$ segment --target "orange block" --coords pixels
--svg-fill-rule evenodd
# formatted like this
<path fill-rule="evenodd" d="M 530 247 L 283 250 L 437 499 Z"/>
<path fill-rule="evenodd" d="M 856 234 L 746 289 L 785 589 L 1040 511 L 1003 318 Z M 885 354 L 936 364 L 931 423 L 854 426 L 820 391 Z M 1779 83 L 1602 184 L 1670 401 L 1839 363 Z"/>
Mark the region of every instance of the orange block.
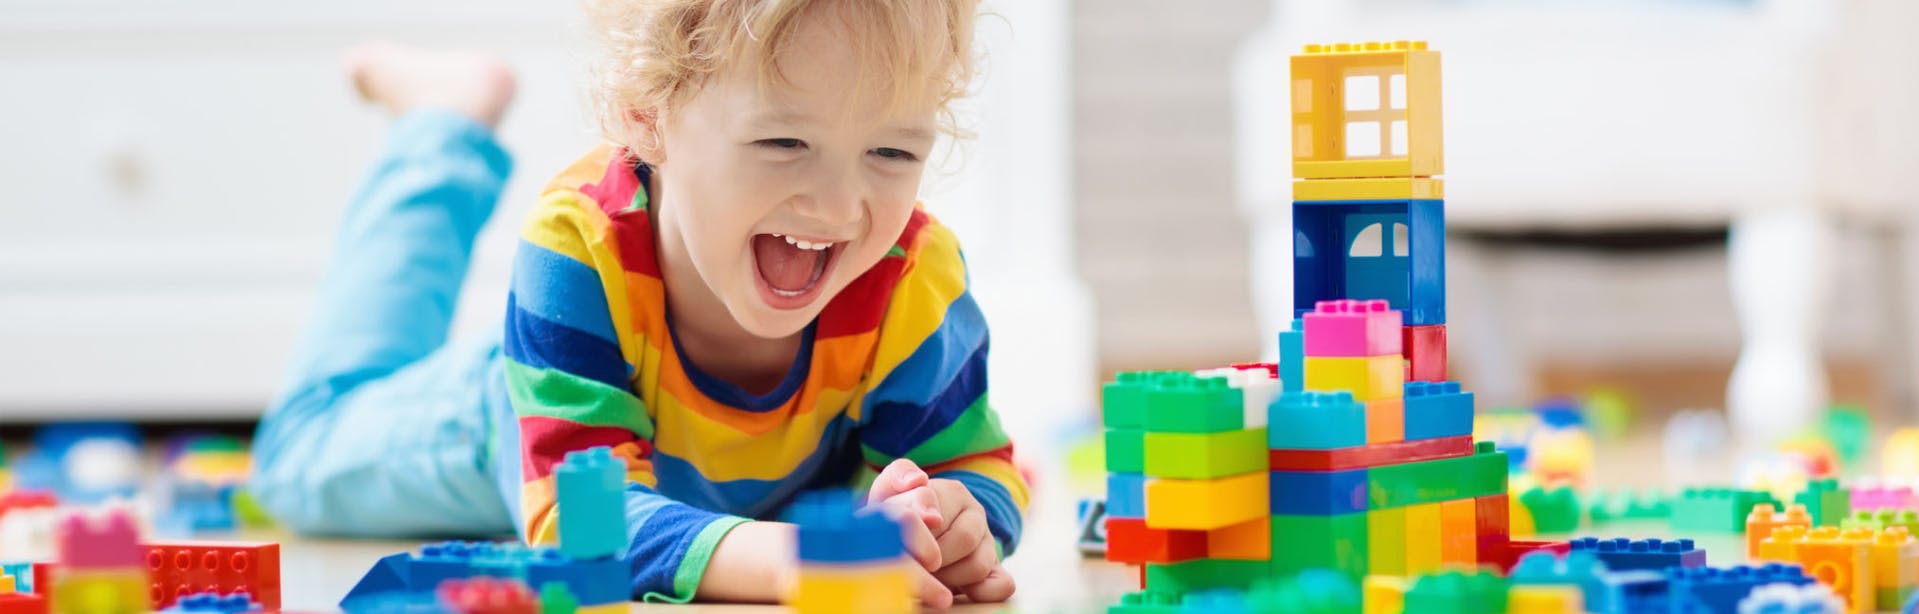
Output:
<path fill-rule="evenodd" d="M 1873 532 L 1870 528 L 1862 527 L 1841 532 L 1831 527 L 1822 527 L 1808 532 L 1805 539 L 1798 544 L 1799 561 L 1808 575 L 1827 585 L 1846 601 L 1848 613 L 1867 611 L 1876 607 L 1875 583 L 1873 579 L 1869 546 Z M 1774 537 L 1778 537 L 1779 531 L 1775 530 Z"/>
<path fill-rule="evenodd" d="M 1404 421 L 1405 413 L 1403 399 L 1395 398 L 1393 399 L 1376 399 L 1365 403 L 1366 411 L 1367 443 L 1374 444 L 1404 441 Z"/>
<path fill-rule="evenodd" d="M 1801 504 L 1794 504 L 1785 511 L 1780 513 L 1771 503 L 1762 503 L 1754 506 L 1746 521 L 1747 558 L 1756 559 L 1760 557 L 1760 547 L 1763 541 L 1772 534 L 1776 528 L 1784 526 L 1793 526 L 1810 529 L 1812 524 L 1809 514 L 1805 506 Z"/>
<path fill-rule="evenodd" d="M 1774 528 L 1770 535 L 1760 543 L 1756 556 L 1752 557 L 1754 562 L 1776 562 L 1794 564 L 1799 563 L 1798 547 L 1808 533 L 1809 528 L 1796 526 L 1783 526 Z"/>
<path fill-rule="evenodd" d="M 1271 560 L 1271 517 L 1262 517 L 1254 520 L 1213 530 L 1207 532 L 1207 557 L 1217 559 L 1260 561 Z"/>
<path fill-rule="evenodd" d="M 1458 564 L 1471 567 L 1478 565 L 1476 502 L 1471 499 L 1440 502 L 1442 531 L 1441 552 L 1441 561 L 1446 564 Z"/>

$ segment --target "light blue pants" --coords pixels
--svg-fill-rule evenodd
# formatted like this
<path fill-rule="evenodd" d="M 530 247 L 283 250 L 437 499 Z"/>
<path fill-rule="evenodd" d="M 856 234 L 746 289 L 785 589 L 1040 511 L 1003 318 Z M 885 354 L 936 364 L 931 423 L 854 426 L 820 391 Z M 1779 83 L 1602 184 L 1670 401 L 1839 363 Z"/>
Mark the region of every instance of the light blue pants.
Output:
<path fill-rule="evenodd" d="M 295 531 L 316 534 L 397 537 L 510 534 L 514 531 L 518 497 L 517 428 L 502 394 L 500 333 L 448 343 L 448 330 L 476 237 L 493 210 L 512 163 L 489 129 L 450 111 L 414 111 L 394 121 L 386 148 L 345 212 L 313 317 L 297 346 L 284 387 L 263 416 L 254 444 L 253 494 L 276 519 Z"/>

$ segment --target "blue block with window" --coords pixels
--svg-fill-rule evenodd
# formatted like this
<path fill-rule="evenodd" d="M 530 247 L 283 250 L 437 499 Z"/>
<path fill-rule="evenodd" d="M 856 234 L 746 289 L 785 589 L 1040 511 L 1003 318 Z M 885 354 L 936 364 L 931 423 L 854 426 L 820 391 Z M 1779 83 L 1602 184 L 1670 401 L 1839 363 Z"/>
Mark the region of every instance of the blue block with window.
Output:
<path fill-rule="evenodd" d="M 1300 316 L 1312 310 L 1318 301 L 1345 299 L 1363 300 L 1382 299 L 1403 313 L 1405 326 L 1445 324 L 1445 266 L 1443 201 L 1435 199 L 1405 200 L 1295 201 L 1293 208 L 1295 309 Z"/>

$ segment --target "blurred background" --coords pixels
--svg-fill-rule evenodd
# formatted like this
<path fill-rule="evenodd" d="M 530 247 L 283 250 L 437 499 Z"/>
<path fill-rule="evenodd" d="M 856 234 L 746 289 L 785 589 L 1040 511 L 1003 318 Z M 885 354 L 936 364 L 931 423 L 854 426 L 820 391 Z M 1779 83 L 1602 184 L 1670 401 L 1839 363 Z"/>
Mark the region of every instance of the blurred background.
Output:
<path fill-rule="evenodd" d="M 925 189 L 928 205 L 964 238 L 975 288 L 994 329 L 994 399 L 1022 445 L 1043 450 L 1096 417 L 1097 384 L 1116 370 L 1201 367 L 1260 358 L 1290 316 L 1288 57 L 1307 42 L 1422 39 L 1443 53 L 1452 371 L 1488 405 L 1515 405 L 1604 386 L 1628 392 L 1647 412 L 1726 407 L 1730 382 L 1765 415 L 1843 400 L 1889 417 L 1908 417 L 1919 367 L 1919 255 L 1910 178 L 1919 173 L 1918 7 L 1898 0 L 1097 0 L 995 0 L 979 30 L 986 61 L 977 95 L 961 109 L 978 138 L 958 144 Z M 516 158 L 515 180 L 480 245 L 458 324 L 467 332 L 499 325 L 514 233 L 539 184 L 596 142 L 582 87 L 589 41 L 571 4 L 497 0 L 277 3 L 230 0 L 0 0 L 0 272 L 0 430 L 75 418 L 246 429 L 273 392 L 326 262 L 337 217 L 383 140 L 384 115 L 357 100 L 337 64 L 340 49 L 371 39 L 496 51 L 515 67 L 522 87 L 500 133 Z"/>

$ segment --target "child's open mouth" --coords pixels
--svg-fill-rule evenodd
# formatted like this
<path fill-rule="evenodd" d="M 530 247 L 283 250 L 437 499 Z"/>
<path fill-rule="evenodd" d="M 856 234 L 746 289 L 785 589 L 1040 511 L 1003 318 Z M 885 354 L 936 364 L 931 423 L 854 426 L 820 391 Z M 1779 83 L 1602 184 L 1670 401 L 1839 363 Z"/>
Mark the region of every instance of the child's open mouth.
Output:
<path fill-rule="evenodd" d="M 796 309 L 809 304 L 823 285 L 825 275 L 843 243 L 833 242 L 819 242 L 778 234 L 757 234 L 751 239 L 763 298 L 776 309 Z"/>

